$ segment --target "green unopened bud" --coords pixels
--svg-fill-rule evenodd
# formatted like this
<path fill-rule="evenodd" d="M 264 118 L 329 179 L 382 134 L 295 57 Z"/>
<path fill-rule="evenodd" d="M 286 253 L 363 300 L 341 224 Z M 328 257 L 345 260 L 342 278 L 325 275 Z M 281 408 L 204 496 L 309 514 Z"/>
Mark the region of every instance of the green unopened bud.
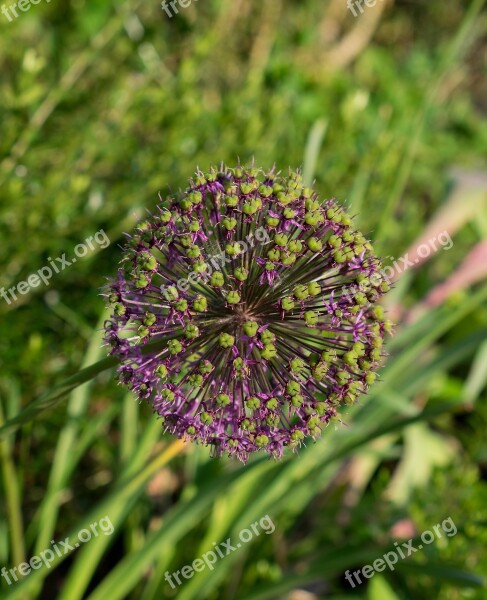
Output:
<path fill-rule="evenodd" d="M 281 247 L 286 247 L 288 240 L 288 236 L 284 234 L 280 233 L 276 235 L 274 241 L 276 245 L 280 246 Z"/>
<path fill-rule="evenodd" d="M 166 209 L 163 209 L 160 214 L 159 217 L 162 223 L 169 223 L 170 219 L 171 221 L 172 216 L 170 211 Z"/>
<path fill-rule="evenodd" d="M 324 363 L 325 362 L 320 361 L 313 367 L 312 372 L 313 377 L 318 381 L 322 381 L 325 377 L 328 371 L 328 364 Z"/>
<path fill-rule="evenodd" d="M 369 358 L 373 361 L 375 362 L 380 361 L 381 357 L 381 349 L 379 348 L 375 348 L 369 352 Z"/>
<path fill-rule="evenodd" d="M 280 262 L 284 265 L 289 266 L 293 265 L 296 261 L 297 257 L 297 255 L 293 253 L 283 256 L 281 256 L 281 258 Z"/>
<path fill-rule="evenodd" d="M 201 192 L 199 191 L 192 191 L 188 196 L 188 198 L 192 204 L 198 204 L 202 202 L 203 197 Z"/>
<path fill-rule="evenodd" d="M 259 207 L 258 203 L 253 200 L 249 202 L 248 201 L 243 204 L 242 208 L 242 212 L 247 215 L 252 215 L 256 213 L 258 211 Z"/>
<path fill-rule="evenodd" d="M 270 216 L 266 216 L 266 224 L 270 227 L 277 227 L 279 223 L 279 218 L 272 217 Z"/>
<path fill-rule="evenodd" d="M 204 260 L 200 259 L 193 263 L 192 267 L 193 271 L 199 273 L 205 273 L 208 267 L 207 263 Z"/>
<path fill-rule="evenodd" d="M 186 250 L 186 254 L 190 259 L 194 259 L 198 258 L 201 254 L 200 248 L 198 246 L 194 245 L 192 246 Z"/>
<path fill-rule="evenodd" d="M 307 240 L 307 242 L 308 248 L 313 252 L 319 252 L 322 248 L 322 243 L 318 238 L 314 237 L 313 237 Z"/>
<path fill-rule="evenodd" d="M 382 348 L 383 344 L 383 342 L 382 338 L 378 337 L 376 337 L 371 340 L 371 344 L 374 348 L 378 349 Z"/>
<path fill-rule="evenodd" d="M 199 335 L 199 329 L 196 325 L 190 324 L 189 324 L 184 328 L 184 333 L 187 339 L 194 339 L 198 337 Z"/>
<path fill-rule="evenodd" d="M 255 441 L 255 445 L 260 448 L 266 447 L 269 443 L 269 439 L 267 435 L 263 434 L 261 435 L 256 436 Z"/>
<path fill-rule="evenodd" d="M 162 398 L 166 401 L 168 402 L 172 402 L 175 398 L 175 394 L 172 390 L 168 389 L 163 389 L 161 393 Z"/>
<path fill-rule="evenodd" d="M 372 385 L 375 381 L 377 376 L 376 373 L 372 372 L 368 372 L 365 378 L 367 385 Z"/>
<path fill-rule="evenodd" d="M 218 406 L 223 407 L 228 406 L 230 403 L 230 398 L 227 394 L 221 393 L 217 395 L 215 400 L 218 405 Z"/>
<path fill-rule="evenodd" d="M 207 412 L 202 412 L 200 415 L 200 420 L 204 425 L 208 425 L 212 423 L 213 421 L 213 417 Z"/>
<path fill-rule="evenodd" d="M 175 340 L 170 340 L 168 343 L 168 347 L 170 354 L 175 355 L 181 352 L 182 350 L 182 345 L 179 341 L 180 340 Z"/>
<path fill-rule="evenodd" d="M 301 394 L 297 394 L 291 397 L 291 403 L 294 408 L 299 408 L 303 404 L 304 400 L 303 396 Z"/>
<path fill-rule="evenodd" d="M 274 343 L 276 339 L 276 335 L 268 329 L 266 329 L 260 333 L 260 337 L 261 341 L 265 344 L 272 343 Z"/>
<path fill-rule="evenodd" d="M 212 363 L 208 360 L 201 360 L 199 364 L 198 369 L 200 373 L 204 375 L 209 374 L 213 371 L 214 367 Z"/>
<path fill-rule="evenodd" d="M 278 407 L 279 403 L 277 398 L 273 397 L 268 400 L 267 400 L 265 404 L 267 409 L 270 410 L 274 410 Z"/>
<path fill-rule="evenodd" d="M 193 245 L 193 240 L 191 235 L 185 235 L 179 236 L 177 239 L 184 248 L 188 248 Z"/>
<path fill-rule="evenodd" d="M 183 198 L 179 201 L 179 205 L 182 211 L 188 211 L 192 209 L 192 205 L 191 201 L 187 198 Z"/>
<path fill-rule="evenodd" d="M 120 316 L 124 315 L 126 312 L 126 307 L 121 303 L 116 303 L 114 307 L 114 311 L 115 315 Z"/>
<path fill-rule="evenodd" d="M 272 187 L 265 185 L 260 185 L 260 187 L 258 189 L 259 193 L 262 197 L 267 198 L 271 196 L 272 192 L 273 192 Z"/>
<path fill-rule="evenodd" d="M 308 291 L 310 296 L 316 296 L 320 294 L 321 292 L 321 287 L 319 283 L 315 281 L 316 282 L 310 282 L 308 285 Z"/>
<path fill-rule="evenodd" d="M 236 291 L 230 291 L 226 297 L 226 301 L 230 304 L 238 304 L 240 301 L 240 296 L 238 292 Z"/>
<path fill-rule="evenodd" d="M 277 350 L 274 344 L 268 344 L 261 350 L 260 351 L 261 357 L 265 360 L 269 360 L 275 357 L 277 353 Z"/>
<path fill-rule="evenodd" d="M 152 313 L 148 312 L 149 313 L 146 313 L 143 323 L 148 327 L 149 327 L 155 323 L 156 319 L 156 315 Z"/>
<path fill-rule="evenodd" d="M 241 252 L 241 247 L 239 243 L 237 242 L 232 242 L 234 243 L 230 243 L 225 246 L 225 252 L 230 256 L 236 256 L 240 254 Z"/>
<path fill-rule="evenodd" d="M 194 233 L 198 232 L 200 229 L 201 228 L 199 222 L 196 220 L 192 220 L 189 224 L 189 231 L 193 232 Z"/>
<path fill-rule="evenodd" d="M 265 417 L 264 422 L 268 427 L 273 428 L 278 426 L 279 422 L 279 416 L 274 413 L 270 413 Z"/>
<path fill-rule="evenodd" d="M 203 381 L 203 376 L 200 374 L 192 374 L 188 377 L 188 381 L 190 385 L 194 388 L 199 388 L 202 386 L 204 379 Z"/>
<path fill-rule="evenodd" d="M 352 347 L 352 351 L 359 357 L 364 356 L 365 352 L 364 351 L 365 347 L 363 343 L 359 341 L 354 343 Z"/>
<path fill-rule="evenodd" d="M 318 212 L 308 212 L 307 214 L 306 212 L 304 219 L 305 223 L 313 227 L 315 227 L 319 224 L 324 220 L 322 215 Z"/>
<path fill-rule="evenodd" d="M 251 432 L 255 431 L 256 427 L 255 423 L 251 420 L 247 418 L 246 418 L 244 419 L 243 419 L 240 425 L 240 426 L 242 430 Z"/>
<path fill-rule="evenodd" d="M 271 249 L 267 254 L 268 259 L 272 261 L 278 262 L 280 259 L 281 254 L 279 250 L 277 249 Z"/>
<path fill-rule="evenodd" d="M 315 211 L 319 210 L 320 206 L 319 202 L 312 198 L 308 198 L 305 202 L 305 209 L 308 211 Z"/>
<path fill-rule="evenodd" d="M 186 299 L 181 299 L 176 302 L 174 306 L 177 311 L 182 312 L 186 311 L 188 307 L 188 303 Z"/>
<path fill-rule="evenodd" d="M 300 430 L 294 430 L 290 435 L 290 441 L 291 439 L 289 446 L 294 447 L 300 443 L 304 438 L 305 437 L 304 433 Z"/>
<path fill-rule="evenodd" d="M 299 240 L 291 240 L 288 244 L 288 249 L 290 252 L 301 253 L 303 249 L 303 245 L 301 241 Z"/>
<path fill-rule="evenodd" d="M 358 357 L 354 352 L 350 351 L 351 352 L 346 352 L 343 356 L 343 358 L 344 362 L 350 366 L 356 366 Z"/>
<path fill-rule="evenodd" d="M 234 336 L 231 335 L 227 333 L 221 333 L 219 337 L 219 345 L 223 348 L 229 348 L 233 346 L 235 341 Z"/>
<path fill-rule="evenodd" d="M 155 369 L 155 373 L 160 379 L 164 380 L 167 378 L 168 372 L 166 365 L 162 364 L 161 364 Z"/>
<path fill-rule="evenodd" d="M 146 270 L 151 271 L 157 269 L 157 261 L 154 256 L 147 252 L 144 252 L 139 256 L 137 261 L 139 266 Z"/>
<path fill-rule="evenodd" d="M 336 351 L 332 349 L 326 349 L 328 350 L 324 350 L 321 354 L 321 358 L 324 362 L 329 363 L 333 363 L 336 359 Z"/>
<path fill-rule="evenodd" d="M 286 386 L 286 393 L 291 396 L 294 396 L 300 393 L 301 389 L 301 388 L 300 384 L 296 381 L 290 381 Z"/>
<path fill-rule="evenodd" d="M 224 278 L 223 274 L 219 271 L 215 271 L 212 275 L 210 279 L 210 285 L 213 287 L 221 287 L 223 286 L 225 281 Z"/>
<path fill-rule="evenodd" d="M 317 402 L 315 406 L 315 409 L 318 415 L 324 415 L 328 408 L 327 404 L 324 402 Z"/>
<path fill-rule="evenodd" d="M 334 248 L 336 249 L 340 248 L 342 244 L 342 240 L 338 235 L 334 234 L 333 233 L 328 240 L 328 244 Z"/>
<path fill-rule="evenodd" d="M 224 201 L 226 205 L 233 208 L 237 206 L 239 202 L 239 197 L 236 195 L 229 195 L 225 196 Z"/>
<path fill-rule="evenodd" d="M 314 311 L 306 311 L 304 315 L 304 319 L 307 326 L 313 326 L 317 324 L 319 319 L 319 314 Z"/>
<path fill-rule="evenodd" d="M 206 297 L 202 296 L 198 296 L 194 301 L 193 304 L 193 310 L 197 312 L 205 312 L 207 309 L 207 301 Z"/>
<path fill-rule="evenodd" d="M 355 302 L 358 306 L 365 306 L 367 303 L 367 298 L 365 294 L 361 292 L 357 292 L 353 297 L 353 298 Z"/>
<path fill-rule="evenodd" d="M 245 401 L 246 406 L 251 410 L 255 410 L 259 408 L 260 406 L 260 399 L 255 396 L 249 396 Z"/>
<path fill-rule="evenodd" d="M 276 195 L 278 201 L 281 205 L 285 206 L 289 204 L 293 201 L 293 199 L 292 195 L 284 193 L 285 192 L 278 192 Z"/>
<path fill-rule="evenodd" d="M 243 267 L 237 267 L 234 272 L 235 278 L 239 281 L 244 281 L 247 279 L 248 275 L 248 270 Z"/>
<path fill-rule="evenodd" d="M 254 321 L 248 321 L 244 323 L 243 328 L 244 331 L 246 336 L 250 337 L 254 337 L 256 335 L 258 328 L 258 323 Z"/>
<path fill-rule="evenodd" d="M 164 294 L 168 301 L 172 302 L 178 299 L 179 296 L 177 288 L 174 286 L 170 286 L 165 289 Z"/>
<path fill-rule="evenodd" d="M 225 228 L 229 231 L 234 230 L 237 224 L 237 220 L 234 218 L 232 218 L 227 217 L 223 219 L 222 223 Z"/>
<path fill-rule="evenodd" d="M 296 287 L 295 285 L 293 292 L 295 297 L 299 300 L 305 300 L 309 297 L 309 293 L 308 288 L 306 285 L 297 285 Z"/>
<path fill-rule="evenodd" d="M 136 280 L 135 284 L 138 289 L 142 289 L 147 287 L 150 283 L 149 278 L 144 274 L 142 272 Z"/>
<path fill-rule="evenodd" d="M 242 194 L 247 195 L 251 193 L 255 189 L 254 185 L 250 182 L 244 182 L 242 183 L 241 183 L 240 187 Z"/>
<path fill-rule="evenodd" d="M 319 435 L 321 431 L 321 422 L 318 416 L 310 416 L 307 421 L 306 425 L 308 430 L 311 435 Z"/>
<path fill-rule="evenodd" d="M 296 357 L 297 358 L 292 359 L 290 363 L 290 368 L 291 372 L 295 374 L 299 374 L 303 372 L 304 371 L 306 366 L 304 361 L 300 358 Z"/>
<path fill-rule="evenodd" d="M 288 297 L 287 298 L 283 298 L 281 304 L 282 308 L 284 311 L 288 311 L 292 310 L 295 306 L 295 303 L 292 298 Z"/>
<path fill-rule="evenodd" d="M 335 250 L 332 254 L 334 259 L 337 263 L 341 264 L 346 262 L 346 258 L 345 254 L 341 251 L 339 250 Z"/>

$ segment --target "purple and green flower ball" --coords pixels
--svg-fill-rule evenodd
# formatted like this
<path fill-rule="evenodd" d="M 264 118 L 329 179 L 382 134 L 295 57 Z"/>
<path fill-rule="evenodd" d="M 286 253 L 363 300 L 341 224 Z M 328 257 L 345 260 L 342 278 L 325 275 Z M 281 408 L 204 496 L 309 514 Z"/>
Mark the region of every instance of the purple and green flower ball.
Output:
<path fill-rule="evenodd" d="M 207 173 L 197 172 L 184 193 L 165 200 L 128 240 L 117 276 L 109 285 L 107 293 L 113 312 L 106 324 L 105 339 L 120 363 L 117 376 L 141 399 L 148 400 L 170 434 L 212 446 L 215 455 L 227 453 L 246 461 L 251 453 L 261 450 L 279 458 L 286 446 L 293 449 L 320 435 L 323 428 L 338 417 L 340 406 L 354 403 L 373 383 L 383 355 L 383 338 L 392 328 L 377 300 L 390 288 L 369 241 L 354 228 L 350 216 L 332 199 L 321 201 L 314 190 L 305 186 L 298 171 L 283 177 L 274 170 L 222 166 Z"/>

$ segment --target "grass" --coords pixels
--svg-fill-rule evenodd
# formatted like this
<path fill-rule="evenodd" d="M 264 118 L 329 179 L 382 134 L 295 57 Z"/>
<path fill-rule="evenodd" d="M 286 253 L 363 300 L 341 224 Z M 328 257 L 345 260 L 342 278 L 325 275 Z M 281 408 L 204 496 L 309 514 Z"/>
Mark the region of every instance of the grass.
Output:
<path fill-rule="evenodd" d="M 1 299 L 0 378 L 0 567 L 13 567 L 48 548 L 52 540 L 77 539 L 78 532 L 108 514 L 115 528 L 112 536 L 99 536 L 10 586 L 0 577 L 1 598 L 119 599 L 299 599 L 298 590 L 307 590 L 311 598 L 484 599 L 486 586 L 486 377 L 487 290 L 481 265 L 473 261 L 473 277 L 435 306 L 424 299 L 455 273 L 472 250 L 485 243 L 487 216 L 485 183 L 487 132 L 482 65 L 487 19 L 483 0 L 379 3 L 354 20 L 342 1 L 196 2 L 170 20 L 157 3 L 73 1 L 69 3 L 39 3 L 10 24 L 0 13 L 1 106 L 0 167 L 0 287 L 9 288 L 82 242 L 103 228 L 111 242 L 107 249 L 95 251 L 10 305 Z M 99 289 L 116 269 L 124 234 L 164 195 L 180 189 L 196 167 L 238 159 L 283 169 L 299 166 L 324 198 L 333 196 L 350 208 L 358 224 L 390 262 L 408 252 L 431 224 L 441 230 L 446 205 L 454 215 L 453 249 L 435 253 L 423 265 L 405 272 L 385 301 L 398 326 L 379 382 L 359 405 L 343 410 L 341 427 L 326 430 L 321 440 L 278 462 L 256 457 L 245 467 L 229 459 L 211 460 L 207 449 L 186 445 L 165 435 L 150 411 L 114 382 L 112 363 L 100 345 L 105 310 Z M 344 578 L 344 572 L 371 563 L 393 547 L 400 522 L 412 538 L 451 516 L 459 531 L 353 589 Z M 277 526 L 273 534 L 260 536 L 172 591 L 163 574 L 177 570 L 267 514 Z"/>

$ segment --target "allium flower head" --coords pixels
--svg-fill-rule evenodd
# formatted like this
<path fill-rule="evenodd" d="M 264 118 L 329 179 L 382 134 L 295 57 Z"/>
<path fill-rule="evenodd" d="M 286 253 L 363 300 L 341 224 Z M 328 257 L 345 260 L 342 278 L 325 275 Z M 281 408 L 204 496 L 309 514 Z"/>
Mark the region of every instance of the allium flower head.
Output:
<path fill-rule="evenodd" d="M 117 278 L 110 283 L 108 294 L 113 313 L 106 325 L 106 341 L 120 361 L 119 377 L 139 398 L 149 400 L 170 433 L 212 446 L 216 455 L 227 452 L 245 461 L 252 451 L 262 450 L 279 457 L 286 446 L 296 449 L 308 436 L 316 438 L 324 426 L 334 419 L 341 404 L 352 404 L 374 380 L 381 358 L 383 336 L 391 328 L 376 301 L 389 287 L 369 242 L 353 226 L 349 215 L 333 200 L 320 201 L 315 191 L 304 186 L 299 172 L 290 172 L 288 177 L 254 168 L 221 168 L 204 173 L 198 171 L 184 194 L 167 200 L 129 237 Z"/>

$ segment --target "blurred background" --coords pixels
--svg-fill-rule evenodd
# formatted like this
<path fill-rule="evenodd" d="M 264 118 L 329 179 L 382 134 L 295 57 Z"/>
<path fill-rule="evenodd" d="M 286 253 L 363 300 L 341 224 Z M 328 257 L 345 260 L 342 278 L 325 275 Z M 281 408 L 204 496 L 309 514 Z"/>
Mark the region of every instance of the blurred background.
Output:
<path fill-rule="evenodd" d="M 380 600 L 487 599 L 487 335 L 487 15 L 483 0 L 380 0 L 347 8 L 346 0 L 183 0 L 167 13 L 158 1 L 45 0 L 10 4 L 0 6 L 0 288 L 10 289 L 65 253 L 70 260 L 85 241 L 103 229 L 111 244 L 97 244 L 46 282 L 0 300 L 0 568 L 9 569 L 52 547 L 51 540 L 77 539 L 78 532 L 107 516 L 115 529 L 15 581 L 0 577 L 1 599 L 46 599 L 311 600 L 319 598 Z M 100 330 L 107 315 L 100 289 L 117 268 L 123 236 L 165 195 L 183 188 L 197 166 L 252 160 L 263 167 L 300 168 L 323 198 L 335 197 L 356 216 L 356 222 L 390 266 L 402 256 L 416 257 L 418 247 L 446 231 L 454 245 L 439 247 L 400 274 L 384 305 L 398 325 L 379 381 L 358 405 L 344 408 L 341 426 L 326 429 L 321 440 L 278 462 L 257 456 L 246 467 L 230 459 L 210 460 L 208 449 L 183 444 L 164 434 L 156 417 L 115 382 L 110 368 L 83 385 L 46 393 L 69 376 L 105 357 Z M 275 527 L 173 589 L 163 575 L 178 570 L 268 514 Z M 417 548 L 421 533 L 451 518 L 458 532 L 438 539 L 353 588 L 345 577 L 412 538 Z M 42 413 L 25 409 L 40 397 L 50 406 Z"/>

